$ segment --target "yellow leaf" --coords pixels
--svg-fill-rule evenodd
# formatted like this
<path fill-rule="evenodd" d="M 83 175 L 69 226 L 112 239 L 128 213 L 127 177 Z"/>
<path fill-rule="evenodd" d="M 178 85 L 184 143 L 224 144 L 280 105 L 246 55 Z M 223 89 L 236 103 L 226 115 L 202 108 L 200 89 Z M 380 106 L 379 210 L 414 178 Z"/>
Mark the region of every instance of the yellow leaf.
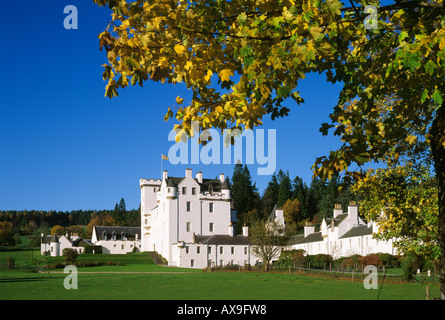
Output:
<path fill-rule="evenodd" d="M 182 98 L 179 97 L 181 96 L 177 96 L 176 99 L 177 104 L 181 105 L 183 103 L 184 99 Z"/>
<path fill-rule="evenodd" d="M 174 47 L 175 52 L 179 55 L 181 55 L 186 49 L 183 45 L 179 44 L 176 44 Z"/>
<path fill-rule="evenodd" d="M 417 137 L 416 136 L 408 135 L 405 140 L 411 145 L 415 143 L 416 143 L 417 139 Z"/>
<path fill-rule="evenodd" d="M 210 69 L 209 71 L 208 69 L 207 74 L 204 78 L 204 79 L 206 82 L 210 81 L 211 77 L 213 74 L 213 73 Z"/>
<path fill-rule="evenodd" d="M 228 81 L 230 80 L 230 76 L 233 76 L 233 71 L 230 69 L 225 69 L 221 71 L 220 70 L 219 76 L 222 82 L 223 81 Z"/>

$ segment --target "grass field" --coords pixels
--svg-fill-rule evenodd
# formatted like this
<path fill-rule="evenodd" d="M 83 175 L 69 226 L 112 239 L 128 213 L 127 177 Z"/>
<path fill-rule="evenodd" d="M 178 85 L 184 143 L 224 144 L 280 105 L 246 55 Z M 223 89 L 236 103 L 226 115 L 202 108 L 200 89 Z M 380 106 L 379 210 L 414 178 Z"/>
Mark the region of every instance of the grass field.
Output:
<path fill-rule="evenodd" d="M 53 270 L 61 273 L 38 273 L 25 270 L 0 270 L 0 300 L 37 299 L 41 300 L 54 299 L 87 300 L 96 299 L 146 300 L 295 300 L 376 300 L 378 296 L 380 300 L 425 300 L 425 283 L 385 283 L 376 290 L 366 290 L 361 281 L 340 280 L 320 277 L 306 276 L 296 273 L 228 272 L 204 272 L 200 270 L 168 267 L 156 265 L 146 254 L 130 254 L 126 255 L 79 255 L 78 261 L 92 259 L 107 261 L 122 261 L 120 266 L 102 266 L 83 268 L 78 268 L 78 290 L 66 290 L 63 284 L 66 276 L 61 269 Z M 31 259 L 44 263 L 62 261 L 63 258 L 47 258 L 45 262 L 40 255 L 28 250 L 11 251 L 4 250 L 0 252 L 0 262 L 7 257 L 14 256 L 16 260 Z M 439 297 L 439 288 L 437 284 L 430 284 L 430 298 Z"/>

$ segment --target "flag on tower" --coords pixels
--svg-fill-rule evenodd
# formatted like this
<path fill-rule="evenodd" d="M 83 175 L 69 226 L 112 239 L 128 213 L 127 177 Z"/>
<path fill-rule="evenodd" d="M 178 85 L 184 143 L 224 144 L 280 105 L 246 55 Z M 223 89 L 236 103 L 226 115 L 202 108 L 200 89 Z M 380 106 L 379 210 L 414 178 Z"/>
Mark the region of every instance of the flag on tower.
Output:
<path fill-rule="evenodd" d="M 161 159 L 164 160 L 168 160 L 168 156 L 166 156 L 162 154 L 161 155 Z"/>

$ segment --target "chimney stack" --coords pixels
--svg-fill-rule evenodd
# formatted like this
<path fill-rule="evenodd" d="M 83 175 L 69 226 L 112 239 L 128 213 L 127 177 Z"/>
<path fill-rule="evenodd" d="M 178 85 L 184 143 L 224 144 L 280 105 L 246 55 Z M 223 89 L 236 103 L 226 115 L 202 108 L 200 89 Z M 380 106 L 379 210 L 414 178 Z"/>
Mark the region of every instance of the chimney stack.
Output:
<path fill-rule="evenodd" d="M 249 233 L 248 235 L 248 227 L 249 226 L 245 225 L 243 227 L 243 235 L 244 237 L 248 237 Z"/>
<path fill-rule="evenodd" d="M 231 222 L 230 222 L 229 226 L 229 230 L 227 231 L 229 231 L 229 235 L 232 236 L 234 236 L 234 228 Z"/>
<path fill-rule="evenodd" d="M 200 171 L 196 173 L 196 178 L 200 184 L 201 183 L 202 183 L 203 180 L 201 179 L 203 179 L 202 172 Z"/>
<path fill-rule="evenodd" d="M 339 215 L 343 213 L 342 211 L 342 207 L 341 204 L 335 204 L 334 213 L 334 218 L 335 218 Z"/>

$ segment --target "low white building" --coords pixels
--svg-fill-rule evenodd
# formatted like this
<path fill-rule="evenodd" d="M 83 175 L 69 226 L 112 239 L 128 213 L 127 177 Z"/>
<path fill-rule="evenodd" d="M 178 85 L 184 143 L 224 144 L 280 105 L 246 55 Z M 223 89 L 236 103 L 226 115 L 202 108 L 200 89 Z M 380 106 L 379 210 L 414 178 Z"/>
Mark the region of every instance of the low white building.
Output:
<path fill-rule="evenodd" d="M 259 260 L 253 256 L 250 246 L 247 226 L 242 235 L 234 235 L 234 227 L 236 220 L 236 212 L 232 206 L 232 200 L 228 184 L 223 173 L 216 179 L 204 179 L 200 171 L 193 178 L 191 169 L 185 169 L 185 177 L 169 177 L 167 171 L 163 171 L 163 180 L 140 179 L 141 197 L 141 213 L 142 251 L 156 251 L 168 261 L 168 265 L 184 267 L 201 268 L 231 264 L 241 265 L 254 264 Z"/>
<path fill-rule="evenodd" d="M 63 249 L 68 248 L 74 250 L 80 254 L 85 253 L 85 245 L 102 246 L 101 253 L 106 254 L 123 254 L 133 252 L 135 247 L 137 252 L 139 252 L 141 248 L 140 233 L 140 227 L 105 226 L 94 226 L 91 240 L 82 239 L 75 235 L 70 237 L 66 235 L 59 236 L 55 235 L 41 235 L 41 255 L 49 254 L 51 256 L 59 256 L 63 255 Z"/>
<path fill-rule="evenodd" d="M 135 251 L 139 252 L 141 248 L 140 233 L 141 232 L 139 227 L 113 226 L 94 226 L 91 241 L 94 245 L 102 247 L 102 254 L 123 254 Z"/>
<path fill-rule="evenodd" d="M 326 254 L 330 255 L 335 259 L 342 257 L 347 257 L 356 254 L 364 256 L 375 253 L 382 253 L 397 254 L 392 240 L 386 241 L 374 239 L 373 235 L 377 232 L 377 226 L 373 221 L 366 223 L 358 216 L 358 208 L 355 202 L 350 202 L 347 213 L 342 211 L 341 205 L 337 204 L 335 206 L 333 218 L 323 218 L 319 231 L 315 233 L 315 226 L 308 225 L 304 227 L 304 234 L 295 236 L 291 239 L 288 249 L 304 249 L 307 255 Z"/>
<path fill-rule="evenodd" d="M 60 236 L 55 235 L 51 236 L 50 234 L 45 236 L 42 232 L 41 237 L 41 255 L 60 256 L 63 254 L 63 250 L 66 248 L 72 249 L 79 253 L 84 253 L 86 245 L 91 245 L 91 243 L 87 240 L 74 236 L 69 237 L 64 235 Z"/>

